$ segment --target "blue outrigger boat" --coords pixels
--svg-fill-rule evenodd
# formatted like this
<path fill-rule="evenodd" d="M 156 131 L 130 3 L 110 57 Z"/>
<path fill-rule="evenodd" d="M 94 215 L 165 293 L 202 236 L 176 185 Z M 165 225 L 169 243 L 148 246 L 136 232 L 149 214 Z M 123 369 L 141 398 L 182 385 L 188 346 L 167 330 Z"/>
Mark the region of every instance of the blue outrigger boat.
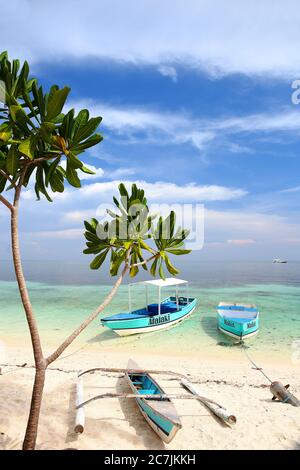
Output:
<path fill-rule="evenodd" d="M 169 443 L 174 437 L 178 430 L 182 427 L 180 419 L 174 406 L 171 400 L 165 397 L 161 398 L 161 395 L 165 395 L 164 391 L 150 375 L 146 371 L 141 373 L 141 369 L 137 364 L 130 360 L 129 360 L 125 376 L 133 393 L 141 397 L 141 398 L 136 398 L 136 402 L 141 413 L 151 427 L 159 436 L 164 442 Z M 142 398 L 143 394 L 144 395 L 154 395 L 154 397 L 148 398 Z M 159 395 L 156 399 L 155 395 Z"/>
<path fill-rule="evenodd" d="M 132 311 L 131 306 L 131 288 L 132 284 L 129 284 L 129 313 L 121 313 L 106 317 L 101 319 L 101 324 L 111 329 L 120 336 L 124 336 L 143 333 L 151 332 L 171 327 L 179 323 L 192 314 L 196 306 L 197 299 L 189 297 L 188 292 L 188 281 L 172 278 L 145 281 L 137 284 L 144 284 L 146 289 L 146 307 Z M 158 288 L 158 303 L 148 304 L 148 286 L 154 286 Z M 166 287 L 175 287 L 175 295 L 168 297 L 161 301 L 161 289 Z M 186 296 L 179 296 L 178 285 L 186 285 Z"/>
<path fill-rule="evenodd" d="M 257 333 L 259 329 L 259 312 L 256 306 L 252 304 L 235 304 L 223 302 L 220 302 L 217 308 L 218 316 L 218 326 L 219 330 L 233 338 L 241 340 L 251 337 Z"/>

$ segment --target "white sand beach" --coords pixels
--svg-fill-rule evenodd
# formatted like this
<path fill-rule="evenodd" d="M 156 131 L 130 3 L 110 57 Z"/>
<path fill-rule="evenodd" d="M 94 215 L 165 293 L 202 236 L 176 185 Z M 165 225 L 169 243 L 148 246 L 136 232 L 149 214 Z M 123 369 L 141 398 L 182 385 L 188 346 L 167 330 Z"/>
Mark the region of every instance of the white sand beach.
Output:
<path fill-rule="evenodd" d="M 177 356 L 119 352 L 97 348 L 94 344 L 82 348 L 77 344 L 67 351 L 62 359 L 58 361 L 48 370 L 38 436 L 37 449 L 177 449 L 300 449 L 300 409 L 287 404 L 272 401 L 267 382 L 260 372 L 253 369 L 241 352 L 223 350 L 224 358 Z M 150 428 L 140 413 L 134 400 L 113 398 L 95 401 L 85 407 L 86 420 L 84 433 L 80 435 L 74 434 L 75 410 L 75 386 L 77 371 L 95 367 L 126 367 L 129 353 L 142 367 L 163 370 L 170 370 L 189 375 L 190 380 L 195 382 L 202 394 L 222 404 L 237 417 L 237 424 L 231 428 L 217 419 L 197 400 L 173 400 L 183 425 L 170 445 L 164 444 Z M 34 376 L 31 352 L 29 348 L 14 345 L 7 347 L 6 366 L 2 366 L 2 374 L 0 378 L 0 449 L 20 449 L 29 407 L 31 388 Z M 96 373 L 85 377 L 85 399 L 109 391 L 126 393 L 130 390 L 121 374 Z M 263 364 L 265 372 L 274 380 L 280 380 L 283 384 L 290 383 L 292 392 L 300 397 L 300 381 L 299 366 L 284 362 L 265 360 Z M 176 378 L 158 375 L 157 379 L 168 394 L 186 393 Z"/>

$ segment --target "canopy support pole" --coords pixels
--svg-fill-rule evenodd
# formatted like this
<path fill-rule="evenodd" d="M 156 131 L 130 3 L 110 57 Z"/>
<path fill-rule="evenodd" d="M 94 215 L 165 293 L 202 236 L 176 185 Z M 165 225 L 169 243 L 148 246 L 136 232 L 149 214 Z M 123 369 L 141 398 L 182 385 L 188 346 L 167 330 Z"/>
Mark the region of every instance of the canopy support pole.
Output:
<path fill-rule="evenodd" d="M 132 285 L 128 284 L 128 297 L 129 309 L 129 313 L 132 313 L 132 309 L 131 294 L 131 286 Z"/>
<path fill-rule="evenodd" d="M 158 287 L 158 315 L 162 314 L 161 313 L 161 287 Z"/>
<path fill-rule="evenodd" d="M 176 302 L 177 312 L 179 309 L 179 296 L 178 298 L 179 294 L 178 289 L 178 284 L 176 287 Z"/>
<path fill-rule="evenodd" d="M 146 296 L 146 309 L 148 312 L 148 307 L 149 303 L 148 298 L 148 288 L 147 284 L 145 284 Z"/>

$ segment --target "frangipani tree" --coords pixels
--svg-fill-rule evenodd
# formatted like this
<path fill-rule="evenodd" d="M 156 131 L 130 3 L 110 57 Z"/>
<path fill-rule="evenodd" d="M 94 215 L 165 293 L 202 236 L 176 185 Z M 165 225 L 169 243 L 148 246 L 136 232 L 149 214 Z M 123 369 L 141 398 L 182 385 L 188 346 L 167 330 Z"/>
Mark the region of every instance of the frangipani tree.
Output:
<path fill-rule="evenodd" d="M 94 312 L 89 315 L 65 340 L 53 353 L 45 357 L 37 323 L 30 299 L 22 267 L 20 250 L 18 224 L 20 200 L 23 189 L 34 183 L 37 199 L 44 197 L 51 203 L 51 193 L 63 192 L 66 184 L 71 185 L 76 188 L 80 188 L 80 172 L 92 173 L 83 163 L 81 156 L 85 150 L 101 142 L 102 136 L 96 133 L 101 121 L 100 117 L 90 118 L 88 110 L 83 109 L 77 115 L 73 109 L 67 112 L 63 112 L 70 89 L 66 87 L 60 88 L 55 84 L 47 94 L 34 78 L 30 78 L 29 67 L 26 61 L 21 68 L 18 59 L 10 62 L 6 52 L 0 54 L 0 85 L 5 96 L 3 105 L 0 111 L 0 202 L 5 205 L 10 214 L 11 224 L 11 240 L 13 260 L 16 277 L 30 333 L 36 370 L 29 415 L 23 446 L 24 450 L 35 449 L 46 370 L 111 301 L 127 272 L 133 277 L 137 275 L 140 267 L 147 270 L 149 263 L 151 275 L 164 278 L 163 264 L 172 275 L 179 273 L 172 264 L 168 256 L 186 254 L 190 251 L 182 247 L 188 231 L 175 228 L 175 215 L 173 211 L 164 219 L 160 216 L 157 222 L 149 210 L 143 190 L 132 185 L 130 195 L 123 184 L 119 185 L 120 198 L 113 198 L 116 208 L 116 212 L 108 210 L 108 220 L 99 223 L 96 219 L 85 222 L 86 253 L 95 255 L 90 265 L 93 270 L 102 267 L 106 257 L 110 257 L 110 276 L 118 276 L 110 292 Z"/>

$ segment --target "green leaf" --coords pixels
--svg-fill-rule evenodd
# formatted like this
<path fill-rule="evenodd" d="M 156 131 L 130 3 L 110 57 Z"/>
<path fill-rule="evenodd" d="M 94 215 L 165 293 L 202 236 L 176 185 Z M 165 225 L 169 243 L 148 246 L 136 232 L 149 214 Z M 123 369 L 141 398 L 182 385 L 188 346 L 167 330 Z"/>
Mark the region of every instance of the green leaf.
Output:
<path fill-rule="evenodd" d="M 4 190 L 7 182 L 7 179 L 3 176 L 0 173 L 0 192 L 1 194 Z"/>
<path fill-rule="evenodd" d="M 73 152 L 69 151 L 67 154 L 68 162 L 69 162 L 69 166 L 75 169 L 82 168 L 83 164 L 76 156 Z"/>
<path fill-rule="evenodd" d="M 93 225 L 87 221 L 84 221 L 84 225 L 87 231 L 92 232 L 94 234 L 96 234 L 96 226 Z"/>
<path fill-rule="evenodd" d="M 38 200 L 40 198 L 39 193 L 40 192 L 46 197 L 49 202 L 52 202 L 52 200 L 46 190 L 44 182 L 44 171 L 42 166 L 39 166 L 37 169 L 36 178 L 36 182 L 35 189 L 37 196 Z"/>
<path fill-rule="evenodd" d="M 96 254 L 102 251 L 103 249 L 103 247 L 91 247 L 89 248 L 88 248 L 84 250 L 83 251 L 84 254 Z"/>
<path fill-rule="evenodd" d="M 71 145 L 70 149 L 77 152 L 81 152 L 91 147 L 96 145 L 103 140 L 103 137 L 99 134 L 95 134 L 80 144 L 72 145 Z"/>
<path fill-rule="evenodd" d="M 65 87 L 61 89 L 53 89 L 52 93 L 49 96 L 46 109 L 46 120 L 49 121 L 53 120 L 56 117 L 61 113 L 66 100 L 68 95 L 70 91 L 70 87 Z"/>
<path fill-rule="evenodd" d="M 151 266 L 150 271 L 151 274 L 154 278 L 156 275 L 157 266 L 158 262 L 158 258 L 155 258 L 155 259 Z"/>
<path fill-rule="evenodd" d="M 72 133 L 71 137 L 77 142 L 77 139 L 76 139 L 79 129 L 85 125 L 86 125 L 89 119 L 89 111 L 86 109 L 84 109 L 80 111 L 74 121 L 73 130 L 72 128 Z"/>
<path fill-rule="evenodd" d="M 49 183 L 50 183 L 51 190 L 54 192 L 58 192 L 62 193 L 64 190 L 64 184 L 63 177 L 57 172 L 59 171 L 55 171 L 55 172 L 52 176 Z"/>
<path fill-rule="evenodd" d="M 129 199 L 129 196 L 125 186 L 123 183 L 120 183 L 118 187 L 120 193 L 122 197 L 127 197 L 125 198 Z"/>
<path fill-rule="evenodd" d="M 34 136 L 32 136 L 22 141 L 18 148 L 20 153 L 21 153 L 32 160 L 34 159 L 34 144 L 35 146 Z"/>
<path fill-rule="evenodd" d="M 66 177 L 69 184 L 77 188 L 80 188 L 81 186 L 80 180 L 78 177 L 76 170 L 70 165 L 69 160 L 67 162 Z"/>
<path fill-rule="evenodd" d="M 72 130 L 74 117 L 74 109 L 71 109 L 63 118 L 62 123 L 59 129 L 59 134 L 67 140 L 68 139 L 71 137 Z"/>
<path fill-rule="evenodd" d="M 87 123 L 83 124 L 80 125 L 80 121 L 83 122 L 86 117 L 86 110 L 83 110 L 81 116 L 79 112 L 77 119 L 80 117 L 79 121 L 78 120 L 76 126 L 77 130 L 74 132 L 73 139 L 74 143 L 78 144 L 79 143 L 80 143 L 89 137 L 96 131 L 99 126 L 102 119 L 101 117 L 91 118 Z"/>
<path fill-rule="evenodd" d="M 164 260 L 167 268 L 171 275 L 172 274 L 174 276 L 178 274 L 179 272 L 179 270 L 176 270 L 178 269 L 174 267 L 167 255 L 165 255 Z"/>
<path fill-rule="evenodd" d="M 4 145 L 10 139 L 12 134 L 11 130 L 9 126 L 5 124 L 2 124 L 0 127 L 0 144 L 1 146 L 1 141 Z"/>
<path fill-rule="evenodd" d="M 17 147 L 16 145 L 11 145 L 7 155 L 6 166 L 7 170 L 10 175 L 15 176 L 17 172 L 18 168 L 19 160 L 19 156 L 18 152 Z"/>
<path fill-rule="evenodd" d="M 39 133 L 42 138 L 45 142 L 50 143 L 51 141 L 52 134 L 55 129 L 55 124 L 51 122 L 46 122 L 46 121 L 42 123 L 39 130 Z"/>
<path fill-rule="evenodd" d="M 90 267 L 90 268 L 94 270 L 99 269 L 105 260 L 106 257 L 109 250 L 107 248 L 104 252 L 95 257 L 93 261 L 91 262 Z"/>
<path fill-rule="evenodd" d="M 53 175 L 56 170 L 57 167 L 60 161 L 60 157 L 57 157 L 49 166 L 46 174 L 45 183 L 47 187 L 49 183 L 49 182 Z"/>
<path fill-rule="evenodd" d="M 165 277 L 162 264 L 162 260 L 159 267 L 159 274 L 162 279 L 165 280 Z"/>
<path fill-rule="evenodd" d="M 97 235 L 93 232 L 88 231 L 84 233 L 85 238 L 90 241 L 96 244 L 99 244 L 99 239 Z"/>
<path fill-rule="evenodd" d="M 116 276 L 123 261 L 124 263 L 126 255 L 126 250 L 124 250 L 118 253 L 117 253 L 113 260 L 111 262 L 110 268 L 110 272 L 111 276 Z"/>
<path fill-rule="evenodd" d="M 138 266 L 135 266 L 131 267 L 129 272 L 130 276 L 131 277 L 135 277 L 139 270 Z M 135 252 L 134 251 L 131 257 L 131 264 L 135 264 L 139 261 L 137 261 L 137 256 Z"/>
<path fill-rule="evenodd" d="M 82 164 L 81 169 L 81 171 L 87 174 L 93 175 L 97 174 L 96 173 L 88 168 Z"/>
<path fill-rule="evenodd" d="M 192 250 L 184 249 L 166 249 L 167 252 L 175 255 L 185 255 L 190 253 L 191 251 Z"/>

